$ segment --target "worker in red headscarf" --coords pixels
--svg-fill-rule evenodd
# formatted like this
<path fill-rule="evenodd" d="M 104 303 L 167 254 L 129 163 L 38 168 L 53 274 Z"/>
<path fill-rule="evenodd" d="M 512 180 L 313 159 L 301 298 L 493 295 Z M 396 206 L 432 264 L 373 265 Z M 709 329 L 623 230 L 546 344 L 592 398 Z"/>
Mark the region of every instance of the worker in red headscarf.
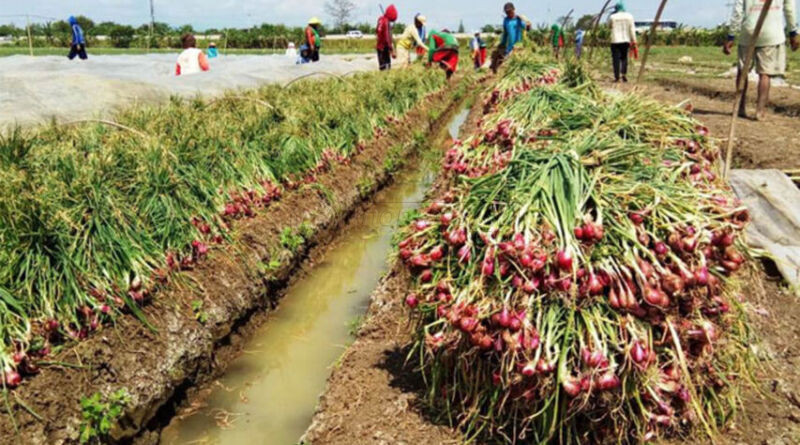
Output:
<path fill-rule="evenodd" d="M 398 19 L 398 13 L 395 6 L 391 3 L 382 16 L 378 18 L 377 29 L 377 51 L 379 67 L 380 70 L 386 70 L 391 68 L 391 59 L 396 57 L 392 39 L 392 24 Z"/>
<path fill-rule="evenodd" d="M 456 37 L 446 29 L 442 31 L 436 31 L 434 30 L 429 33 L 429 39 L 428 46 L 429 50 L 428 57 L 428 64 L 430 65 L 434 63 L 438 64 L 441 68 L 445 70 L 448 81 L 457 69 L 459 58 L 459 45 Z"/>

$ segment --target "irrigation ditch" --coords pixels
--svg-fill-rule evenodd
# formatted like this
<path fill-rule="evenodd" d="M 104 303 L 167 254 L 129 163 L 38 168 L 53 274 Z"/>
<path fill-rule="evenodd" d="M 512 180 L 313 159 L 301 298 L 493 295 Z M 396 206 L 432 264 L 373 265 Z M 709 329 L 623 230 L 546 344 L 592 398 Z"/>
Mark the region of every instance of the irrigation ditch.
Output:
<path fill-rule="evenodd" d="M 244 351 L 245 342 L 266 320 L 290 287 L 302 279 L 314 263 L 341 234 L 352 217 L 364 213 L 377 193 L 412 170 L 418 153 L 446 134 L 447 125 L 472 96 L 476 79 L 467 75 L 454 80 L 449 86 L 428 96 L 388 128 L 387 133 L 368 142 L 346 167 L 337 167 L 319 176 L 318 182 L 289 191 L 265 213 L 237 224 L 232 245 L 212 250 L 208 258 L 183 275 L 183 279 L 161 290 L 153 302 L 142 309 L 153 330 L 131 316 L 119 317 L 114 325 L 49 357 L 41 372 L 7 395 L 4 409 L 0 416 L 0 444 L 70 444 L 79 442 L 83 415 L 80 400 L 92 394 L 110 395 L 124 388 L 128 400 L 108 436 L 116 443 L 158 444 L 162 429 L 180 412 L 198 398 Z M 302 242 L 292 251 L 282 248 L 281 236 L 287 227 L 302 232 Z"/>

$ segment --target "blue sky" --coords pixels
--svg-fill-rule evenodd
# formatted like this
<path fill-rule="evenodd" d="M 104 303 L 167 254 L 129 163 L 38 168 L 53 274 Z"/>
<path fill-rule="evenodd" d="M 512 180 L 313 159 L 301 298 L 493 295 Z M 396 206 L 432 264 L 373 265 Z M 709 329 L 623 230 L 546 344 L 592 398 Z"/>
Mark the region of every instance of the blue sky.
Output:
<path fill-rule="evenodd" d="M 242 27 L 264 22 L 300 25 L 311 16 L 319 16 L 323 21 L 330 20 L 323 11 L 324 0 L 182 0 L 154 0 L 157 20 L 176 25 L 191 24 L 198 29 L 213 27 Z M 86 15 L 97 21 L 112 20 L 120 23 L 139 24 L 149 21 L 149 0 L 36 0 L 30 1 L 0 0 L 0 23 L 13 22 L 24 25 L 24 18 L 8 16 L 19 14 L 26 14 L 62 18 L 74 13 Z M 400 9 L 400 22 L 408 22 L 417 11 L 427 15 L 431 27 L 456 27 L 462 18 L 468 29 L 501 21 L 503 0 L 399 0 L 394 3 Z M 726 20 L 729 14 L 728 0 L 669 0 L 663 18 L 695 26 L 714 26 Z M 597 13 L 604 0 L 517 0 L 517 9 L 536 23 L 549 23 L 574 7 L 576 16 L 588 13 Z M 653 19 L 659 0 L 626 0 L 627 9 L 639 20 Z M 379 2 L 374 0 L 353 0 L 358 6 L 355 16 L 358 21 L 376 21 Z"/>

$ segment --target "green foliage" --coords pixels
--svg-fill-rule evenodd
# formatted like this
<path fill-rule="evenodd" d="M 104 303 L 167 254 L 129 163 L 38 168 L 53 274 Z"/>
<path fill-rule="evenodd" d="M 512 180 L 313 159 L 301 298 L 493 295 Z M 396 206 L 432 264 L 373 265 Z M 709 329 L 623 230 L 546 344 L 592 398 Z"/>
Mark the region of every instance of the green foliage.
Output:
<path fill-rule="evenodd" d="M 130 47 L 135 35 L 135 30 L 131 26 L 125 25 L 118 25 L 110 31 L 109 37 L 114 47 L 121 48 L 126 48 Z"/>
<path fill-rule="evenodd" d="M 195 316 L 195 319 L 202 324 L 206 323 L 208 319 L 208 315 L 204 310 L 203 312 L 204 303 L 203 301 L 198 299 L 199 300 L 193 300 L 191 304 L 192 310 Z"/>
<path fill-rule="evenodd" d="M 79 439 L 81 444 L 94 443 L 104 443 L 110 431 L 114 424 L 123 413 L 124 408 L 130 402 L 130 397 L 126 389 L 123 388 L 112 394 L 107 397 L 103 397 L 99 392 L 87 397 L 81 398 L 82 420 L 80 427 L 80 434 Z"/>
<path fill-rule="evenodd" d="M 304 238 L 298 234 L 294 233 L 294 232 L 290 227 L 286 227 L 281 231 L 280 238 L 281 245 L 289 251 L 294 252 L 304 243 Z"/>
<path fill-rule="evenodd" d="M 47 126 L 31 130 L 15 130 L 0 137 L 0 211 L 0 360 L 8 359 L 13 344 L 29 345 L 41 333 L 32 327 L 51 317 L 62 324 L 80 327 L 87 321 L 79 315 L 79 307 L 98 308 L 102 303 L 88 291 L 91 286 L 125 298 L 132 275 L 140 278 L 150 288 L 154 270 L 164 267 L 167 252 L 188 255 L 198 232 L 191 220 L 197 217 L 210 225 L 213 233 L 226 234 L 220 214 L 234 192 L 251 189 L 263 194 L 262 181 L 278 184 L 288 179 L 305 177 L 316 165 L 326 147 L 348 156 L 359 142 L 372 139 L 375 126 L 387 115 L 401 116 L 431 92 L 443 87 L 446 80 L 436 71 L 418 68 L 383 73 L 358 74 L 341 80 L 299 82 L 288 88 L 270 86 L 209 101 L 176 99 L 162 105 L 130 108 L 114 116 L 113 120 L 142 134 L 92 124 L 72 127 Z M 282 236 L 286 247 L 297 248 L 309 234 L 310 225 Z"/>

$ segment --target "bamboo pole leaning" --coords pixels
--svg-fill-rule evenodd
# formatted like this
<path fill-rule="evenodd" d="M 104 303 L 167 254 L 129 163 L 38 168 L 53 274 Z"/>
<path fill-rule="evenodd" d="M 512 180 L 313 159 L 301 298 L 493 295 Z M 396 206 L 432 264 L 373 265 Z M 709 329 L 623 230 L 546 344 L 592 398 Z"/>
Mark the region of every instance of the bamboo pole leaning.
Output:
<path fill-rule="evenodd" d="M 736 89 L 731 120 L 728 137 L 726 152 L 724 171 L 724 178 L 727 179 L 731 169 L 732 155 L 735 138 L 735 131 L 736 123 L 741 104 L 745 97 L 744 83 L 753 62 L 753 58 L 755 50 L 755 44 L 763 26 L 764 22 L 774 0 L 766 0 L 763 5 L 756 26 L 745 54 L 745 61 L 743 66 L 739 66 L 739 75 L 737 76 Z"/>
<path fill-rule="evenodd" d="M 611 1 L 612 0 L 606 0 L 606 1 L 598 14 L 595 19 L 592 27 L 591 32 L 592 40 L 590 45 L 588 58 L 591 62 L 592 59 L 593 51 L 595 46 L 597 46 L 597 38 L 596 34 L 597 28 L 607 8 Z"/>
<path fill-rule="evenodd" d="M 644 54 L 643 52 L 642 60 L 639 72 L 637 78 L 637 84 L 640 84 L 644 74 L 647 60 L 651 46 L 655 39 L 655 36 L 660 19 L 662 15 L 667 2 L 667 0 L 662 0 L 658 9 L 655 17 L 648 34 Z"/>

